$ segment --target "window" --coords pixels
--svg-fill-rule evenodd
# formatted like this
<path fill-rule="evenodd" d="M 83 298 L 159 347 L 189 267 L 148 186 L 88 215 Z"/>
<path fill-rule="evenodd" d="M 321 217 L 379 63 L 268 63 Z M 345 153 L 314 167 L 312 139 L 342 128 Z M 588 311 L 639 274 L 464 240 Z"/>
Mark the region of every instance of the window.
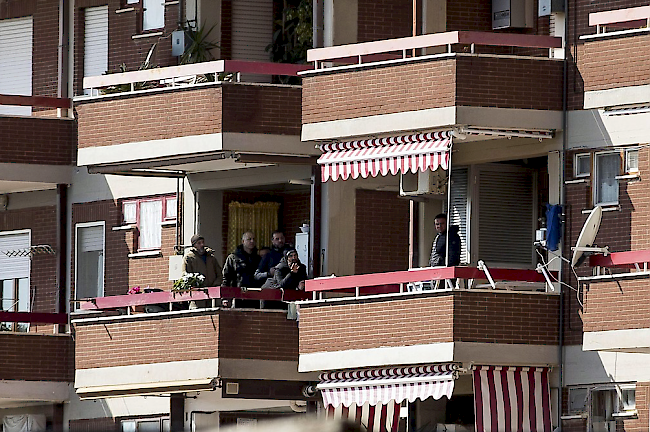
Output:
<path fill-rule="evenodd" d="M 122 432 L 170 432 L 170 418 L 148 418 L 145 419 L 121 420 L 121 428 Z"/>
<path fill-rule="evenodd" d="M 582 154 L 576 154 L 574 164 L 574 177 L 586 177 L 590 175 L 591 171 L 591 155 L 588 153 L 584 153 Z"/>
<path fill-rule="evenodd" d="M 595 155 L 595 169 L 594 192 L 594 205 L 613 205 L 618 204 L 619 185 L 616 177 L 620 175 L 621 163 L 621 157 L 619 153 L 613 153 L 601 153 Z"/>
<path fill-rule="evenodd" d="M 165 4 L 164 0 L 142 0 L 143 18 L 143 31 L 146 31 L 164 28 L 165 24 Z"/>
<path fill-rule="evenodd" d="M 100 297 L 104 296 L 104 264 L 105 232 L 104 221 L 88 223 L 77 224 L 75 238 L 76 242 L 75 249 L 75 295 L 76 299 Z"/>
<path fill-rule="evenodd" d="M 32 96 L 32 82 L 33 32 L 33 17 L 22 18 L 0 20 L 0 68 L 2 75 L 0 79 L 0 94 L 9 95 L 19 95 Z M 2 105 L 0 109 L 0 114 L 19 115 L 31 116 L 31 106 L 18 106 Z"/>
<path fill-rule="evenodd" d="M 639 172 L 638 159 L 638 149 L 628 150 L 625 153 L 625 172 L 628 173 L 634 174 Z"/>
<path fill-rule="evenodd" d="M 84 77 L 98 76 L 105 74 L 108 69 L 108 6 L 85 8 L 84 27 L 84 63 L 83 67 Z M 91 89 L 86 89 L 85 91 L 88 95 Z"/>
<path fill-rule="evenodd" d="M 162 197 L 133 200 L 123 202 L 122 209 L 123 223 L 136 225 L 138 229 L 138 250 L 153 250 L 160 249 L 161 245 L 162 229 L 162 222 L 176 220 L 177 214 L 177 200 L 175 196 Z"/>
<path fill-rule="evenodd" d="M 589 393 L 587 388 L 570 388 L 568 393 L 569 397 L 568 403 L 569 407 L 569 414 L 573 415 L 578 414 L 586 413 L 588 409 L 588 399 Z"/>
<path fill-rule="evenodd" d="M 591 390 L 591 431 L 598 432 L 612 431 L 616 430 L 616 418 L 633 417 L 637 415 L 635 403 L 635 385 L 620 385 L 622 386 L 596 388 Z"/>
<path fill-rule="evenodd" d="M 2 310 L 9 312 L 27 312 L 31 311 L 30 268 L 31 262 L 30 258 L 31 232 L 27 231 L 18 231 L 0 232 L 0 289 Z M 29 328 L 29 324 L 5 322 L 0 324 L 0 330 L 26 332 Z"/>

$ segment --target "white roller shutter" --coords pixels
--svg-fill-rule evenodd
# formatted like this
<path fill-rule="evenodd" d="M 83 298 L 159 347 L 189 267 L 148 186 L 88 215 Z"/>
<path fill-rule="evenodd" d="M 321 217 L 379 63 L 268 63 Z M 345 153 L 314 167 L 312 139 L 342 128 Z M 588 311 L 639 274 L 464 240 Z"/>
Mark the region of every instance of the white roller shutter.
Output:
<path fill-rule="evenodd" d="M 98 76 L 104 74 L 108 69 L 108 6 L 85 8 L 84 50 L 84 77 Z"/>
<path fill-rule="evenodd" d="M 26 232 L 14 233 L 10 232 L 8 233 L 0 233 L 0 280 L 27 278 L 30 276 L 30 256 L 7 256 L 27 252 L 30 246 L 30 233 Z"/>
<path fill-rule="evenodd" d="M 0 94 L 32 96 L 32 59 L 33 21 L 32 16 L 18 19 L 0 20 Z M 31 115 L 31 107 L 15 106 L 0 106 L 0 114 L 19 115 Z"/>
<path fill-rule="evenodd" d="M 478 176 L 477 180 L 478 198 L 473 202 L 477 204 L 476 222 L 477 230 L 472 232 L 478 235 L 478 247 L 476 259 L 484 260 L 488 264 L 529 267 L 534 264 L 534 232 L 536 212 L 536 197 L 535 174 L 530 170 L 512 165 L 500 164 L 498 165 L 487 165 L 478 167 Z"/>
<path fill-rule="evenodd" d="M 469 263 L 468 238 L 468 168 L 452 168 L 451 196 L 451 211 L 448 212 L 448 217 L 451 225 L 455 225 L 459 226 L 459 235 L 461 239 L 461 264 Z"/>
<path fill-rule="evenodd" d="M 232 0 L 232 59 L 263 62 L 270 62 L 270 52 L 266 51 L 266 47 L 272 42 L 273 30 L 273 0 Z M 241 77 L 245 81 L 270 82 L 270 76 L 253 76 Z"/>
<path fill-rule="evenodd" d="M 79 227 L 78 232 L 79 240 L 78 238 L 79 252 L 99 251 L 103 251 L 104 245 L 104 227 L 101 225 L 95 226 Z"/>

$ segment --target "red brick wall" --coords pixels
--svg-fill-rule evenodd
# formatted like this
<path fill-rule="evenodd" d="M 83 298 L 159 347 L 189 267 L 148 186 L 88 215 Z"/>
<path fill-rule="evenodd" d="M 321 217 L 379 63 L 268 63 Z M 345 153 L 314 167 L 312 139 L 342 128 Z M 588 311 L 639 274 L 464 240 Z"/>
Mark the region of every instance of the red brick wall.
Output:
<path fill-rule="evenodd" d="M 221 86 L 198 88 L 189 88 L 139 96 L 118 96 L 114 98 L 82 102 L 76 105 L 79 127 L 79 148 L 102 146 L 133 142 L 224 132 L 259 133 L 287 135 L 300 135 L 301 89 L 287 86 L 261 86 L 241 84 L 225 84 Z M 105 113 L 110 113 L 108 120 Z"/>
<path fill-rule="evenodd" d="M 210 87 L 197 89 L 188 89 L 136 96 L 125 96 L 80 103 L 76 105 L 79 127 L 79 148 L 114 145 L 123 143 L 162 139 L 221 132 L 221 87 Z"/>
<path fill-rule="evenodd" d="M 121 225 L 122 216 L 121 209 L 121 203 L 116 203 L 111 200 L 73 205 L 73 226 L 78 223 L 100 221 L 105 221 L 105 245 L 106 251 L 105 258 L 105 296 L 125 294 L 129 288 L 137 285 L 154 288 L 170 290 L 173 282 L 168 280 L 168 268 L 169 257 L 174 253 L 173 248 L 175 241 L 175 227 L 171 225 L 162 227 L 162 256 L 129 258 L 128 254 L 137 252 L 136 230 L 124 230 L 112 231 L 113 227 Z M 72 271 L 72 296 L 74 299 L 74 276 L 75 232 L 73 228 L 71 253 L 73 258 Z"/>
<path fill-rule="evenodd" d="M 37 0 L 4 0 L 0 5 L 0 19 L 9 19 L 23 17 L 33 15 L 36 9 Z"/>
<path fill-rule="evenodd" d="M 50 381 L 62 381 L 72 382 L 74 378 L 74 366 L 73 362 L 74 350 L 73 339 L 68 335 L 57 335 L 0 333 L 0 345 L 2 349 L 0 353 L 0 380 Z"/>
<path fill-rule="evenodd" d="M 142 315 L 107 323 L 75 323 L 76 341 L 76 368 L 81 369 L 221 358 L 297 361 L 298 328 L 296 322 L 286 319 L 286 313 L 261 310 L 250 311 L 228 309 L 219 311 L 199 312 L 188 315 L 158 315 L 142 319 Z"/>
<path fill-rule="evenodd" d="M 583 320 L 584 320 L 584 332 L 650 328 L 650 296 L 647 279 L 634 279 L 592 283 L 585 287 Z"/>
<path fill-rule="evenodd" d="M 409 200 L 400 199 L 395 192 L 387 192 L 356 189 L 356 203 L 355 274 L 362 274 L 403 270 L 408 269 L 409 234 Z"/>
<path fill-rule="evenodd" d="M 0 231 L 7 231 L 31 229 L 31 245 L 50 245 L 59 253 L 60 247 L 57 243 L 57 211 L 56 206 L 46 206 L 0 212 Z M 30 281 L 33 298 L 33 311 L 52 313 L 57 312 L 56 300 L 58 291 L 57 274 L 57 255 L 39 255 L 34 256 L 31 261 Z M 37 332 L 38 326 L 32 325 L 29 330 Z"/>
<path fill-rule="evenodd" d="M 224 84 L 222 96 L 223 100 L 223 132 L 278 134 L 283 135 L 300 135 L 301 129 L 301 95 L 302 91 L 300 87 L 238 84 Z"/>
<path fill-rule="evenodd" d="M 0 117 L 0 161 L 7 163 L 17 163 L 57 165 L 73 165 L 76 159 L 76 126 L 73 121 L 57 119 L 38 118 Z"/>
<path fill-rule="evenodd" d="M 89 7 L 108 5 L 109 27 L 109 49 L 108 70 L 120 72 L 119 66 L 124 63 L 129 71 L 138 70 L 145 59 L 152 45 L 158 43 L 152 62 L 161 67 L 169 66 L 178 64 L 177 57 L 171 57 L 171 44 L 168 35 L 177 28 L 179 21 L 179 9 L 177 4 L 166 6 L 165 11 L 165 26 L 163 36 L 150 37 L 134 40 L 131 36 L 140 34 L 142 16 L 137 4 L 136 11 L 115 14 L 116 10 L 121 9 L 126 2 L 122 0 L 82 0 L 75 2 L 75 83 L 75 94 L 82 94 L 83 63 L 84 49 L 84 8 Z"/>
<path fill-rule="evenodd" d="M 531 109 L 561 110 L 561 86 L 562 66 L 561 62 L 542 60 L 459 56 L 454 58 L 366 68 L 357 70 L 326 73 L 303 78 L 303 124 L 409 111 L 460 105 Z M 546 85 L 530 86 L 530 82 L 540 82 Z"/>
<path fill-rule="evenodd" d="M 363 42 L 404 37 L 412 35 L 412 0 L 358 0 L 358 9 L 357 38 L 358 42 Z"/>
<path fill-rule="evenodd" d="M 553 345 L 558 343 L 557 315 L 560 299 L 556 296 L 522 293 L 471 291 L 453 291 L 430 296 L 410 298 L 396 298 L 388 300 L 362 300 L 349 304 L 319 305 L 302 305 L 300 309 L 300 354 L 320 352 L 385 347 L 396 347 L 454 341 L 492 343 Z"/>
<path fill-rule="evenodd" d="M 650 60 L 650 34 L 641 34 L 637 36 L 621 38 L 610 38 L 585 42 L 582 50 L 578 65 L 580 69 L 585 91 L 601 90 L 627 86 L 646 85 L 650 83 L 650 72 L 645 66 Z"/>

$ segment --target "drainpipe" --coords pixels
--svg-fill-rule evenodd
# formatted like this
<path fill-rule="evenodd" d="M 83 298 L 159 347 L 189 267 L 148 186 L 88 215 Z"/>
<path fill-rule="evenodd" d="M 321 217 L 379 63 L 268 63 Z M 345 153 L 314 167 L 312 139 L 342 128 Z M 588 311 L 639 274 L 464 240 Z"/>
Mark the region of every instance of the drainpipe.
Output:
<path fill-rule="evenodd" d="M 57 184 L 57 245 L 56 249 L 57 265 L 57 296 L 58 300 L 57 309 L 57 313 L 67 313 L 67 278 L 68 238 L 67 225 L 68 221 L 67 214 L 67 185 L 63 184 Z M 63 327 L 59 325 L 59 333 L 65 332 Z"/>
<path fill-rule="evenodd" d="M 569 32 L 568 24 L 569 22 L 569 13 L 568 0 L 564 0 L 564 48 L 562 106 L 563 111 L 562 124 L 563 131 L 561 165 L 560 174 L 561 172 L 560 203 L 566 218 L 566 186 L 565 182 L 566 172 L 566 156 L 568 144 L 568 43 L 567 43 Z M 559 385 L 560 383 L 558 398 L 558 423 L 560 432 L 562 431 L 562 423 L 561 419 L 563 403 L 563 387 L 564 373 L 563 369 L 564 355 L 563 351 L 564 337 L 564 290 L 562 284 L 559 284 L 560 294 L 559 321 Z M 560 251 L 562 254 L 566 238 L 566 224 L 565 222 L 563 240 Z M 559 271 L 558 277 L 561 282 L 563 278 L 562 266 L 561 264 Z"/>
<path fill-rule="evenodd" d="M 68 2 L 65 0 L 59 0 L 58 8 L 59 14 L 58 25 L 59 29 L 58 40 L 58 58 L 57 73 L 58 77 L 57 90 L 57 96 L 60 98 L 69 97 L 68 66 L 69 48 L 68 37 L 70 17 L 70 10 L 68 7 Z"/>

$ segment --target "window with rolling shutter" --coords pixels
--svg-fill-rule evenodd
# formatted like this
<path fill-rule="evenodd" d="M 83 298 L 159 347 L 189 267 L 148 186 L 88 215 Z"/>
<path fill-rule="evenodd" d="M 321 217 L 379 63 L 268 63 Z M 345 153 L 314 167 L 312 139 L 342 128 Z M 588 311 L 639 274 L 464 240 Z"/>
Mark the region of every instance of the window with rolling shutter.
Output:
<path fill-rule="evenodd" d="M 20 231 L 18 232 L 0 232 L 0 280 L 29 278 L 30 274 L 30 266 L 31 262 L 29 254 L 30 242 L 30 231 Z"/>
<path fill-rule="evenodd" d="M 515 165 L 500 164 L 478 166 L 475 191 L 479 194 L 473 198 L 472 217 L 472 234 L 476 242 L 473 248 L 476 252 L 472 261 L 483 260 L 489 265 L 500 265 L 528 267 L 534 265 L 534 231 L 537 205 L 535 181 L 535 172 Z"/>
<path fill-rule="evenodd" d="M 232 0 L 232 59 L 263 62 L 270 62 L 270 52 L 265 49 L 272 42 L 273 32 L 273 0 Z M 249 75 L 242 77 L 242 81 L 270 82 L 269 76 L 247 74 Z"/>
<path fill-rule="evenodd" d="M 461 239 L 461 264 L 467 264 L 469 261 L 468 236 L 469 227 L 468 224 L 468 168 L 453 168 L 451 176 L 451 211 L 447 212 L 450 225 L 455 225 L 459 226 L 459 235 Z"/>
<path fill-rule="evenodd" d="M 101 6 L 98 7 L 85 8 L 84 50 L 84 77 L 96 76 L 103 75 L 108 69 L 108 6 Z"/>
<path fill-rule="evenodd" d="M 104 222 L 96 222 L 85 224 L 77 224 L 76 229 L 76 260 L 75 295 L 77 299 L 97 297 L 103 296 L 104 292 L 104 247 L 105 229 Z"/>
<path fill-rule="evenodd" d="M 32 17 L 24 17 L 26 18 L 10 19 L 0 21 L 0 72 L 0 94 L 32 96 L 32 55 L 33 21 Z M 0 106 L 0 114 L 19 115 L 31 115 L 31 107 L 17 106 Z"/>

